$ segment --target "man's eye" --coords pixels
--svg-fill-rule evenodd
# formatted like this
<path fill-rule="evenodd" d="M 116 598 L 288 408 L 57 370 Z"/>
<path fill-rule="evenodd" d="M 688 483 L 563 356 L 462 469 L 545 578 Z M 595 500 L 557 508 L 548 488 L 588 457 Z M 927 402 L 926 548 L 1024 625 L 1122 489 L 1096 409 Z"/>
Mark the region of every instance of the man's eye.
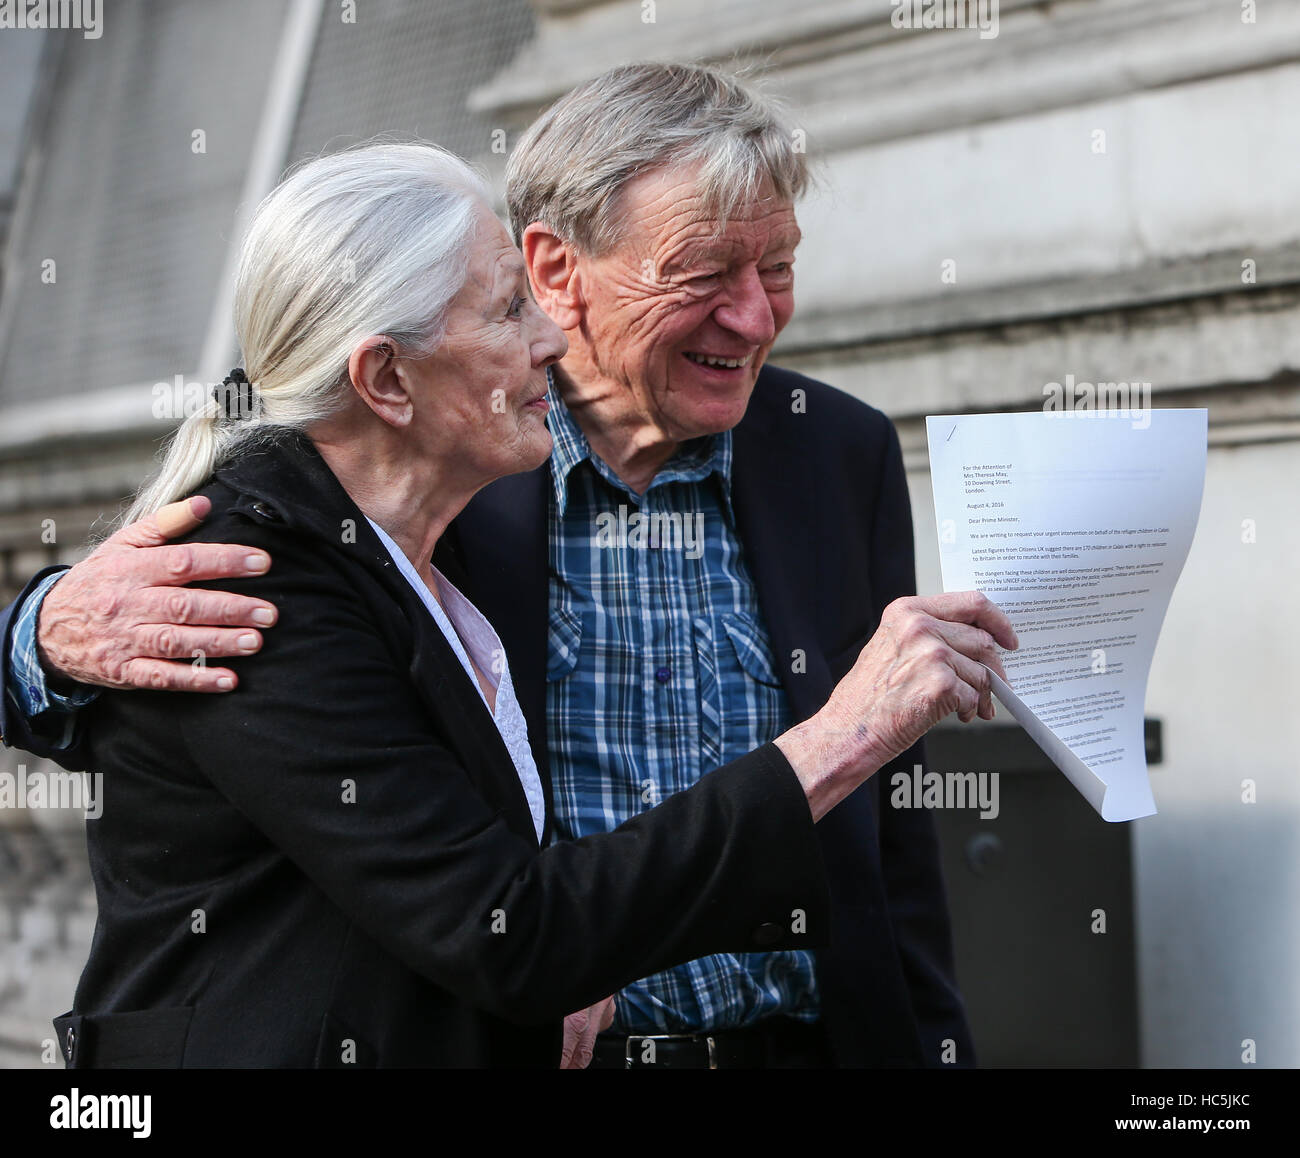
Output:
<path fill-rule="evenodd" d="M 506 315 L 512 318 L 517 318 L 521 317 L 523 307 L 526 303 L 527 299 L 520 295 L 516 295 L 512 300 Z"/>

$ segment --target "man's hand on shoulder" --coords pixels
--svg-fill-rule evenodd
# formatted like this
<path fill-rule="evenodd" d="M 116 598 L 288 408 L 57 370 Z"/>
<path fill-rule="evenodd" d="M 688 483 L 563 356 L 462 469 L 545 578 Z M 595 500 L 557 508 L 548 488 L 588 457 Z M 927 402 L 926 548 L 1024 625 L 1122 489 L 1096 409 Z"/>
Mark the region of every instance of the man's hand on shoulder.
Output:
<path fill-rule="evenodd" d="M 245 578 L 267 572 L 272 562 L 265 551 L 233 544 L 209 543 L 168 544 L 168 540 L 194 531 L 211 511 L 211 500 L 200 496 L 177 502 L 117 532 L 73 568 L 50 590 L 40 608 L 37 637 L 42 666 L 55 689 L 65 681 L 119 688 L 212 692 L 233 690 L 238 680 L 232 670 L 206 665 L 207 658 L 250 655 L 262 647 L 259 628 L 274 625 L 277 609 L 266 601 L 225 592 L 184 587 L 196 581 Z"/>

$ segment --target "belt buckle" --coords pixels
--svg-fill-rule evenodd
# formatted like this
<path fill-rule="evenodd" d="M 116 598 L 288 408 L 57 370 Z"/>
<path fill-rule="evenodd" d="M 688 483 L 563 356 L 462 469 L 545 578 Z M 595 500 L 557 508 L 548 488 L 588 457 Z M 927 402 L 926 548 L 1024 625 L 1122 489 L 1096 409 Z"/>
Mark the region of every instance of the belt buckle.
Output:
<path fill-rule="evenodd" d="M 630 1035 L 626 1038 L 624 1060 L 626 1069 L 634 1069 L 633 1042 L 656 1041 L 685 1041 L 698 1042 L 702 1038 L 707 1047 L 709 1070 L 718 1070 L 717 1046 L 713 1035 L 683 1034 L 660 1034 L 658 1035 Z"/>

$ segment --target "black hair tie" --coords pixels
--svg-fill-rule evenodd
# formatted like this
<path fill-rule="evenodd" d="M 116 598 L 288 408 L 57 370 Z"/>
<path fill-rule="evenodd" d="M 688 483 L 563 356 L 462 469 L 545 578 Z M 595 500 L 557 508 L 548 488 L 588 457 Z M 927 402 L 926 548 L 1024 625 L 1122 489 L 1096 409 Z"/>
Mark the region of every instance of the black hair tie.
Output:
<path fill-rule="evenodd" d="M 254 388 L 242 368 L 234 368 L 219 386 L 214 388 L 213 397 L 221 408 L 226 420 L 238 421 L 252 417 L 255 409 L 255 399 Z"/>

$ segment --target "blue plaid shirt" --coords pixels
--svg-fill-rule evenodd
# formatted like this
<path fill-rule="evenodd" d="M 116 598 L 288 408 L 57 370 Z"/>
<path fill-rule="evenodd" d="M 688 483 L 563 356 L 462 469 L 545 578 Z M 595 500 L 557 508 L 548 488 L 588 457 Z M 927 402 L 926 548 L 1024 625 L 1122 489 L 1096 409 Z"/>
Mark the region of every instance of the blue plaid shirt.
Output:
<path fill-rule="evenodd" d="M 690 441 L 659 471 L 643 497 L 632 492 L 595 453 L 553 388 L 549 425 L 553 435 L 547 714 L 556 835 L 567 840 L 608 831 L 718 767 L 772 740 L 789 726 L 789 711 L 735 526 L 730 498 L 731 432 Z M 742 1027 L 774 1013 L 811 1021 L 819 1012 L 812 953 L 782 952 L 712 955 L 638 981 L 618 994 L 615 1026 L 624 1033 L 675 1032 Z"/>
<path fill-rule="evenodd" d="M 59 740 L 59 747 L 69 743 L 77 709 L 93 701 L 98 696 L 98 688 L 84 687 L 66 696 L 59 695 L 48 688 L 37 650 L 37 624 L 40 607 L 46 594 L 65 572 L 58 572 L 43 579 L 26 598 L 12 624 L 10 657 L 11 661 L 9 687 L 10 697 L 25 717 L 36 727 L 38 722 L 47 724 L 42 733 Z"/>

